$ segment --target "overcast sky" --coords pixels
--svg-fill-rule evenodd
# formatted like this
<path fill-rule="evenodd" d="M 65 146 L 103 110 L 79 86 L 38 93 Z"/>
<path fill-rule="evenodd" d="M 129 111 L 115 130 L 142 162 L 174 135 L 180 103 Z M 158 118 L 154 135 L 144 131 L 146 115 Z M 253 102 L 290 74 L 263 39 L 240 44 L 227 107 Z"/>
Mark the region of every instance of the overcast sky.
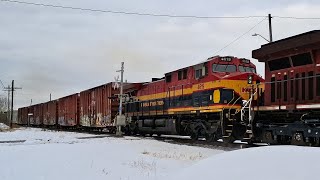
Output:
<path fill-rule="evenodd" d="M 251 52 L 267 42 L 261 38 L 251 36 L 256 32 L 268 38 L 268 20 L 264 21 L 233 44 L 219 52 L 219 50 L 237 38 L 264 19 L 264 17 L 240 19 L 206 19 L 155 17 L 104 13 L 44 7 L 4 2 L 0 2 L 0 78 L 6 86 L 14 79 L 16 85 L 23 88 L 15 93 L 16 95 L 15 108 L 30 105 L 30 98 L 35 103 L 48 101 L 50 92 L 54 99 L 77 92 L 108 82 L 113 81 L 121 61 L 125 61 L 125 79 L 131 82 L 148 81 L 153 77 L 162 77 L 164 73 L 202 61 L 214 55 L 227 55 L 252 59 Z M 275 16 L 320 17 L 320 1 L 301 1 L 287 0 L 269 1 L 235 0 L 229 1 L 193 0 L 70 0 L 24 0 L 30 2 L 106 10 L 161 14 L 208 16 L 267 16 L 268 12 Z M 320 20 L 302 20 L 273 18 L 273 35 L 275 40 L 312 30 L 320 29 Z M 263 65 L 254 60 L 260 74 L 264 74 Z M 2 90 L 1 95 L 6 95 Z"/>

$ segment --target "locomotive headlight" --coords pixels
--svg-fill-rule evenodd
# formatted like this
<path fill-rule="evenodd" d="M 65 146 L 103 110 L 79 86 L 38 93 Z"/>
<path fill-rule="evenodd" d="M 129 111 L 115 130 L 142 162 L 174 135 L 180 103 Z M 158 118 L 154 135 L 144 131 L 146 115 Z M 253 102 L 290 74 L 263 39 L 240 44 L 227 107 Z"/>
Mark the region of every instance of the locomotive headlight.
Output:
<path fill-rule="evenodd" d="M 248 84 L 252 84 L 253 82 L 253 75 L 248 75 L 248 79 L 247 80 Z"/>

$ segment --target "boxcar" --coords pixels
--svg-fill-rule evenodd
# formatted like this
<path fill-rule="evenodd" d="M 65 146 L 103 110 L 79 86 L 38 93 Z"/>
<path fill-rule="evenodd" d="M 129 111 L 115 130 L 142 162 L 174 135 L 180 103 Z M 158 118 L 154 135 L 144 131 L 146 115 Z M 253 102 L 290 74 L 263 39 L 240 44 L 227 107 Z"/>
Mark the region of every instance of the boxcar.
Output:
<path fill-rule="evenodd" d="M 57 107 L 58 103 L 57 103 L 58 101 L 56 100 L 52 100 L 54 101 L 50 101 L 43 104 L 43 124 L 46 126 L 52 126 L 57 124 Z"/>
<path fill-rule="evenodd" d="M 265 68 L 266 86 L 264 95 L 259 96 L 264 97 L 263 106 L 255 107 L 255 120 L 256 124 L 251 127 L 258 127 L 254 130 L 256 139 L 261 140 L 265 142 L 279 144 L 316 145 L 320 144 L 320 62 L 320 31 L 316 30 L 290 37 L 267 44 L 252 52 L 253 57 L 265 63 Z"/>
<path fill-rule="evenodd" d="M 38 126 L 42 125 L 43 121 L 43 110 L 42 105 L 44 104 L 35 104 L 37 105 L 33 105 L 31 110 L 33 115 L 32 116 L 32 121 L 30 118 L 30 125 L 37 126 Z"/>
<path fill-rule="evenodd" d="M 18 111 L 18 119 L 17 123 L 20 125 L 28 125 L 28 109 L 30 108 L 26 107 L 21 107 L 23 108 L 19 108 Z"/>
<path fill-rule="evenodd" d="M 112 83 L 109 83 L 80 92 L 80 125 L 84 127 L 101 128 L 110 127 L 114 126 L 113 123 L 118 110 L 119 102 L 114 98 L 119 92 L 119 90 L 112 87 Z"/>
<path fill-rule="evenodd" d="M 58 125 L 62 127 L 76 127 L 78 124 L 79 126 L 79 115 L 78 111 L 79 103 L 79 95 L 77 92 L 76 94 L 70 95 L 59 99 L 58 102 Z"/>

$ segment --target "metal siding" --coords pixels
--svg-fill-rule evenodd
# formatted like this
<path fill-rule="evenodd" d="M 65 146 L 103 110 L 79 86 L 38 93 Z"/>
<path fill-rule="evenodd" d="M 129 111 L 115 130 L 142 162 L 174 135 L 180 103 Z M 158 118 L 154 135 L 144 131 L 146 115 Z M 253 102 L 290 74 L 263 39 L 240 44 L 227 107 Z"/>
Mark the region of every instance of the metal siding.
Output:
<path fill-rule="evenodd" d="M 111 97 L 120 92 L 117 88 L 115 91 L 112 87 L 112 82 L 104 85 L 80 92 L 80 125 L 88 127 L 102 127 L 113 126 L 113 120 L 115 117 L 117 112 L 118 104 L 117 100 L 110 99 L 109 97 Z"/>
<path fill-rule="evenodd" d="M 43 121 L 43 110 L 42 105 L 44 104 L 37 104 L 33 106 L 33 117 L 31 122 L 30 120 L 30 124 L 35 125 L 42 125 Z"/>
<path fill-rule="evenodd" d="M 43 124 L 46 125 L 56 125 L 57 121 L 57 102 L 55 99 L 54 101 L 50 101 L 43 104 Z"/>
<path fill-rule="evenodd" d="M 23 108 L 19 108 L 18 111 L 18 124 L 21 125 L 27 125 L 28 123 L 28 107 L 21 107 Z"/>
<path fill-rule="evenodd" d="M 43 124 L 45 125 L 49 125 L 49 117 L 48 106 L 48 102 L 45 103 L 44 102 L 42 108 L 43 106 Z"/>
<path fill-rule="evenodd" d="M 77 126 L 78 124 L 78 94 L 75 94 L 65 97 L 59 99 L 58 108 L 58 124 L 61 126 Z"/>

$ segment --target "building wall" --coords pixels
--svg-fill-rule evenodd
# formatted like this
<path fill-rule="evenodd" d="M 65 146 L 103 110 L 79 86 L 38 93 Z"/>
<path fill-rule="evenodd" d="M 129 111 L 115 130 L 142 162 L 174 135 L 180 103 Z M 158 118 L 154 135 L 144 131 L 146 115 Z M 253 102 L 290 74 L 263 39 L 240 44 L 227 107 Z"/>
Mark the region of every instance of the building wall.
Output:
<path fill-rule="evenodd" d="M 5 111 L 4 113 L 0 113 L 0 123 L 5 123 L 3 124 L 9 125 L 9 121 L 7 121 L 7 114 Z M 15 111 L 14 109 L 13 116 L 13 123 L 17 123 L 17 114 L 18 114 L 16 109 Z"/>

